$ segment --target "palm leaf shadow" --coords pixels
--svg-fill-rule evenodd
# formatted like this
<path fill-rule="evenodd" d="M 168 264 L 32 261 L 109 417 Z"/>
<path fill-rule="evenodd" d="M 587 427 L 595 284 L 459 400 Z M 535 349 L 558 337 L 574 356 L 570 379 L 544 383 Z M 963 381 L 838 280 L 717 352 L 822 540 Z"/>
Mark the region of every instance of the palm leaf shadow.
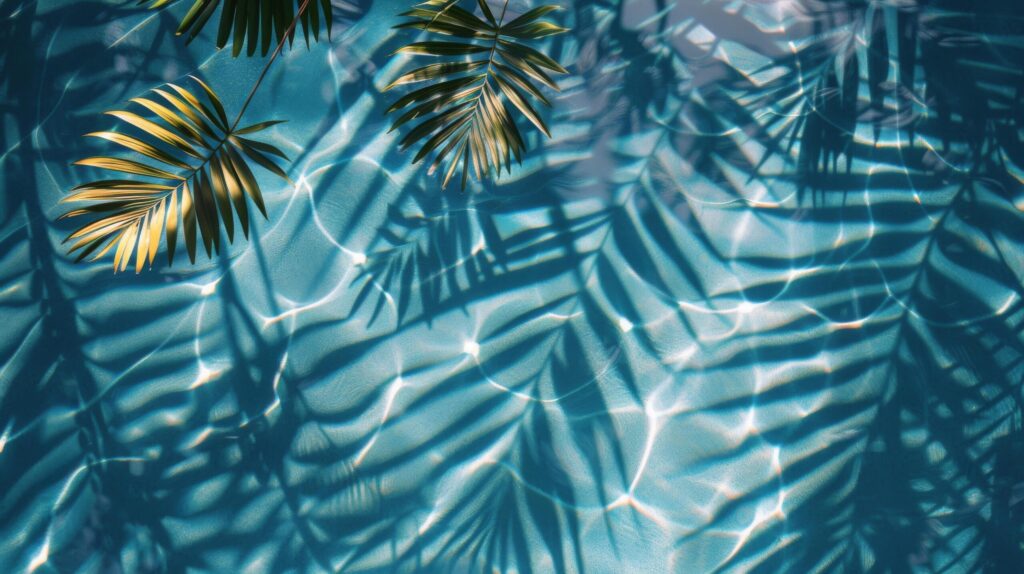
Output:
<path fill-rule="evenodd" d="M 78 302 L 65 293 L 70 282 L 59 267 L 60 257 L 53 248 L 40 195 L 44 162 L 68 163 L 67 153 L 46 143 L 63 140 L 64 131 L 77 124 L 74 117 L 66 122 L 53 121 L 51 110 L 71 101 L 72 105 L 93 101 L 100 93 L 128 90 L 134 82 L 152 80 L 141 72 L 113 72 L 115 59 L 151 52 L 125 44 L 109 50 L 99 41 L 84 46 L 100 54 L 83 67 L 106 76 L 105 81 L 94 84 L 71 82 L 61 86 L 55 74 L 44 74 L 36 64 L 38 49 L 47 44 L 38 36 L 59 28 L 54 23 L 106 21 L 129 13 L 123 9 L 85 2 L 40 12 L 34 2 L 3 15 L 4 69 L 0 90 L 7 105 L 2 112 L 13 124 L 14 141 L 4 141 L 5 157 L 6 222 L 16 230 L 7 240 L 30 245 L 10 262 L 13 273 L 4 280 L 27 282 L 38 307 L 25 331 L 29 336 L 16 354 L 23 356 L 18 371 L 5 373 L 14 383 L 0 397 L 0 412 L 19 439 L 7 445 L 4 464 L 16 464 L 25 472 L 5 475 L 5 493 L 24 495 L 20 502 L 4 501 L 5 521 L 41 540 L 56 540 L 53 533 L 77 531 L 80 536 L 66 536 L 52 546 L 50 559 L 57 568 L 72 568 L 88 561 L 114 565 L 123 559 L 119 550 L 134 544 L 139 552 L 138 567 L 155 570 L 165 563 L 171 545 L 165 529 L 155 517 L 140 510 L 153 504 L 153 495 L 142 486 L 146 477 L 131 463 L 132 453 L 120 445 L 113 430 L 116 418 L 103 408 L 102 399 L 107 390 L 96 376 L 78 317 Z M 47 483 L 39 480 L 39 471 L 56 463 L 67 494 L 56 500 L 48 518 L 39 515 L 41 506 L 29 502 L 47 499 Z M 5 553 L 3 563 L 29 563 L 31 546 L 22 546 Z M 72 413 L 76 425 L 62 428 L 57 415 L 61 407 Z M 50 62 L 81 61 L 79 56 L 52 51 Z M 157 35 L 153 44 L 161 44 L 165 37 Z"/>
<path fill-rule="evenodd" d="M 1005 493 L 1020 471 L 1002 461 L 999 475 L 991 462 L 1019 437 L 1020 333 L 1014 326 L 1022 309 L 1016 302 L 999 309 L 995 293 L 1021 294 L 1021 280 L 1008 254 L 1020 246 L 1001 235 L 1020 223 L 1010 199 L 1020 186 L 1007 173 L 1004 159 L 1019 143 L 1005 128 L 1016 121 L 1013 110 L 1020 78 L 1011 66 L 984 71 L 1002 91 L 989 89 L 971 63 L 992 47 L 975 41 L 1007 19 L 1019 18 L 1016 5 L 960 5 L 937 15 L 922 3 L 903 6 L 886 19 L 862 2 L 829 3 L 815 15 L 816 31 L 854 29 L 868 39 L 863 48 L 825 34 L 833 48 L 825 50 L 810 43 L 788 68 L 802 71 L 801 84 L 815 87 L 802 99 L 811 109 L 794 124 L 787 118 L 796 107 L 780 108 L 779 119 L 743 129 L 768 150 L 755 170 L 746 169 L 752 180 L 778 148 L 780 132 L 799 145 L 796 161 L 786 157 L 782 178 L 825 198 L 830 191 L 843 194 L 843 206 L 819 205 L 802 215 L 817 223 L 880 224 L 894 227 L 880 237 L 853 237 L 816 258 L 817 267 L 832 260 L 851 270 L 846 289 L 861 309 L 823 306 L 816 277 L 761 285 L 766 292 L 785 292 L 787 301 L 803 295 L 819 316 L 835 321 L 877 316 L 871 322 L 855 321 L 857 335 L 842 345 L 835 337 L 822 341 L 831 362 L 856 348 L 891 349 L 877 402 L 855 401 L 845 413 L 837 406 L 810 413 L 798 426 L 774 436 L 761 430 L 768 444 L 784 446 L 802 441 L 795 429 L 821 434 L 845 421 L 870 420 L 857 433 L 843 433 L 804 464 L 795 462 L 781 471 L 782 490 L 794 489 L 817 474 L 830 477 L 817 496 L 786 509 L 784 522 L 771 522 L 751 534 L 717 569 L 816 571 L 833 567 L 872 572 L 910 571 L 916 567 L 983 571 L 1019 563 L 1019 551 L 1006 541 L 1017 534 L 993 528 L 978 504 L 1001 497 L 1003 517 L 1017 510 Z M 863 378 L 871 372 L 844 358 L 842 366 L 830 364 L 829 376 L 787 381 L 780 391 L 757 394 L 756 405 L 784 404 L 806 392 Z M 692 534 L 688 548 L 714 529 L 724 529 L 759 499 L 781 489 L 768 482 L 724 507 L 712 523 Z M 749 366 L 773 361 L 760 335 L 750 340 Z M 778 342 L 778 350 L 803 356 L 792 343 Z M 903 190 L 904 196 L 871 195 L 875 189 Z M 880 136 L 897 140 L 900 146 L 877 146 Z M 891 37 L 900 45 L 898 57 L 889 54 Z M 793 79 L 786 76 L 768 86 L 774 90 Z M 837 171 L 839 157 L 846 156 L 845 176 Z M 802 262 L 761 260 L 788 267 Z M 780 220 L 800 213 L 775 211 Z M 823 473 L 821 464 L 836 465 L 838 470 Z M 720 407 L 741 408 L 742 398 Z M 964 404 L 986 405 L 976 411 L 963 408 Z M 723 149 L 700 154 L 716 159 Z M 799 536 L 800 546 L 781 543 Z M 851 271 L 869 265 L 858 279 Z M 949 519 L 937 510 L 953 508 Z M 948 454 L 936 461 L 935 448 Z M 858 189 L 864 196 L 848 203 Z"/>

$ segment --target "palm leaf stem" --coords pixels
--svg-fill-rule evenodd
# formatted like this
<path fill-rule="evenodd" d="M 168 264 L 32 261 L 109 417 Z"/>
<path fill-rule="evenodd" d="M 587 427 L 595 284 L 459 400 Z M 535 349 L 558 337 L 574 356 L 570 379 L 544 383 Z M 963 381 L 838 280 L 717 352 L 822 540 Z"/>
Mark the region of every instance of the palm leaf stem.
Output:
<path fill-rule="evenodd" d="M 304 0 L 288 28 L 277 45 L 271 56 L 268 60 L 246 98 L 235 119 L 230 128 L 229 132 L 234 132 L 241 120 L 246 110 L 265 77 L 270 67 L 282 51 L 284 45 L 295 29 L 297 24 L 301 18 L 310 3 L 310 0 Z"/>
<path fill-rule="evenodd" d="M 505 0 L 501 13 L 494 27 L 494 33 L 492 46 L 488 54 L 488 59 L 487 66 L 484 72 L 481 88 L 473 99 L 472 107 L 473 111 L 465 117 L 480 113 L 480 102 L 485 93 L 486 89 L 490 88 L 489 81 L 492 71 L 495 55 L 501 34 L 501 27 L 507 11 L 509 0 Z M 455 165 L 457 165 L 457 157 L 452 160 L 453 164 L 449 174 L 453 173 Z M 463 169 L 468 171 L 468 167 L 464 165 Z M 445 183 L 446 185 L 449 177 L 445 177 Z M 426 29 L 429 30 L 430 23 Z"/>
<path fill-rule="evenodd" d="M 509 0 L 505 0 L 501 14 L 496 24 L 492 46 L 488 56 L 488 62 L 484 74 L 483 82 L 481 88 L 485 86 L 489 87 L 489 81 L 497 47 L 499 42 L 501 27 L 506 13 Z M 479 103 L 485 90 L 481 89 L 474 99 L 473 107 L 474 109 L 473 114 L 478 113 Z"/>
<path fill-rule="evenodd" d="M 484 73 L 484 77 L 482 87 L 489 87 L 489 81 L 494 61 L 496 51 L 501 33 L 501 27 L 506 13 L 509 0 L 505 0 L 501 14 L 496 24 L 492 46 L 488 56 L 488 62 Z M 473 105 L 474 109 L 473 114 L 478 113 L 479 107 L 479 103 L 485 90 L 481 89 L 479 93 L 477 94 Z"/>
<path fill-rule="evenodd" d="M 501 27 L 503 23 L 504 16 L 505 16 L 509 0 L 505 0 L 501 14 L 495 26 L 494 38 L 488 58 L 488 64 L 485 73 L 485 84 L 487 81 L 493 64 L 495 51 L 496 51 L 501 33 Z"/>

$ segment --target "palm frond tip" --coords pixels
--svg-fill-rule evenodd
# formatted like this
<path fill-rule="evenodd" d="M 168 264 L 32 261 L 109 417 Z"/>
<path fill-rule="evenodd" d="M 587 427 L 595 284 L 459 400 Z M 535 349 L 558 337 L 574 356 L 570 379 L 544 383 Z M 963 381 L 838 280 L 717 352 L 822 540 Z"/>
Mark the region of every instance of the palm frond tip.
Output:
<path fill-rule="evenodd" d="M 419 162 L 432 152 L 437 151 L 429 169 L 431 174 L 450 156 L 441 187 L 445 187 L 461 164 L 462 188 L 466 185 L 470 164 L 477 179 L 487 176 L 492 168 L 497 175 L 503 169 L 510 171 L 513 156 L 520 163 L 526 146 L 506 102 L 513 106 L 549 138 L 550 131 L 531 100 L 551 106 L 538 85 L 559 91 L 550 73 L 563 74 L 568 71 L 551 57 L 524 44 L 523 40 L 536 40 L 568 30 L 542 18 L 560 7 L 547 4 L 533 9 L 505 23 L 507 1 L 497 18 L 484 0 L 477 0 L 483 19 L 458 6 L 457 0 L 431 0 L 402 14 L 411 19 L 395 27 L 425 30 L 429 35 L 454 36 L 462 41 L 430 40 L 410 43 L 394 53 L 447 58 L 442 62 L 418 67 L 400 76 L 388 85 L 385 90 L 401 85 L 429 82 L 428 86 L 416 89 L 395 101 L 385 112 L 390 113 L 409 108 L 391 125 L 391 131 L 413 120 L 421 121 L 400 140 L 400 150 L 425 140 L 413 161 Z"/>
<path fill-rule="evenodd" d="M 200 34 L 217 9 L 221 7 L 216 39 L 217 48 L 224 48 L 231 40 L 233 56 L 238 57 L 245 46 L 247 56 L 253 56 L 258 48 L 264 57 L 274 44 L 282 41 L 287 33 L 290 43 L 294 38 L 294 29 L 289 34 L 288 29 L 306 0 L 194 0 L 176 31 L 176 35 L 184 35 L 189 43 Z M 298 16 L 305 42 L 308 48 L 311 32 L 315 41 L 319 41 L 321 28 L 325 27 L 329 38 L 333 22 L 333 12 L 330 0 L 308 0 L 310 6 Z M 138 5 L 148 4 L 151 9 L 163 8 L 174 0 L 139 0 Z"/>
<path fill-rule="evenodd" d="M 135 153 L 136 159 L 114 156 L 96 156 L 78 160 L 75 165 L 94 167 L 116 175 L 76 186 L 61 202 L 88 204 L 65 212 L 60 219 L 87 217 L 91 219 L 65 238 L 70 253 L 78 253 L 76 263 L 91 255 L 94 262 L 113 250 L 115 272 L 126 269 L 134 252 L 136 273 L 153 264 L 161 237 L 166 237 L 168 265 L 173 264 L 180 227 L 184 234 L 185 246 L 191 262 L 195 262 L 197 231 L 208 257 L 219 251 L 221 225 L 226 231 L 229 243 L 233 241 L 235 214 L 246 238 L 249 230 L 249 200 L 267 217 L 261 189 L 249 165 L 250 161 L 287 180 L 285 172 L 276 164 L 272 156 L 287 160 L 286 155 L 275 146 L 245 137 L 281 122 L 265 121 L 237 129 L 230 125 L 222 103 L 213 90 L 197 78 L 193 78 L 202 96 L 172 83 L 152 91 L 155 97 L 132 98 L 131 102 L 148 112 L 145 116 L 125 109 L 106 112 L 140 135 L 116 131 L 93 132 L 86 136 L 103 139 Z M 125 179 L 122 173 L 143 178 Z"/>

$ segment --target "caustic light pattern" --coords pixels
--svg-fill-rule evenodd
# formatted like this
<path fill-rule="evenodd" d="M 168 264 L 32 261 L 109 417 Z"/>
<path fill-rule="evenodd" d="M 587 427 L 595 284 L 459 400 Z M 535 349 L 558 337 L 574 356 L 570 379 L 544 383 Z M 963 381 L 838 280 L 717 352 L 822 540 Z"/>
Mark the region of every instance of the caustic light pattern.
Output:
<path fill-rule="evenodd" d="M 251 218 L 248 237 L 195 264 L 114 275 L 108 263 L 74 264 L 60 243 L 72 229 L 59 200 L 92 172 L 71 162 L 97 153 L 99 143 L 78 136 L 107 128 L 99 113 L 193 74 L 215 79 L 225 106 L 238 110 L 262 63 L 258 55 L 234 59 L 212 24 L 187 44 L 173 36 L 190 1 L 154 12 L 132 2 L 40 0 L 0 4 L 0 562 L 9 572 L 553 572 L 563 573 L 830 572 L 1024 572 L 1024 438 L 1021 433 L 1024 326 L 1024 4 L 1015 0 L 753 0 L 567 2 L 550 17 L 569 30 L 538 41 L 566 70 L 537 112 L 551 138 L 523 123 L 524 160 L 496 181 L 469 179 L 464 193 L 412 162 L 385 113 L 395 97 L 381 91 L 412 67 L 411 58 L 390 56 L 418 32 L 391 29 L 409 2 L 333 2 L 330 36 L 284 51 L 249 108 L 253 117 L 289 119 L 260 133 L 291 160 L 287 180 L 257 172 L 269 220 Z M 507 8 L 515 16 L 539 5 L 515 0 Z"/>

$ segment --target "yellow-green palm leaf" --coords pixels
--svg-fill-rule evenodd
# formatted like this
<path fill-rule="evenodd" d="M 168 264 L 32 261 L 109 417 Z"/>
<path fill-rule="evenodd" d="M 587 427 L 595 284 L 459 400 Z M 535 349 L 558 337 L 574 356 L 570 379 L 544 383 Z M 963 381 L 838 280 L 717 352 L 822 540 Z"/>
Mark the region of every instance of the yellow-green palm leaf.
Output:
<path fill-rule="evenodd" d="M 405 110 L 392 125 L 393 130 L 413 120 L 420 120 L 399 143 L 403 150 L 420 141 L 424 142 L 414 158 L 414 164 L 436 150 L 429 172 L 433 173 L 449 157 L 442 186 L 446 186 L 461 165 L 463 189 L 471 168 L 477 179 L 487 176 L 493 168 L 496 175 L 503 169 L 510 171 L 513 156 L 519 162 L 526 147 L 508 103 L 550 138 L 550 131 L 533 102 L 551 106 L 538 85 L 557 91 L 558 87 L 549 74 L 567 74 L 566 69 L 552 58 L 523 43 L 568 31 L 542 17 L 560 8 L 551 5 L 539 6 L 505 23 L 507 1 L 496 18 L 485 0 L 476 1 L 482 18 L 458 6 L 458 0 L 430 0 L 402 14 L 412 19 L 395 27 L 422 29 L 433 35 L 454 37 L 458 42 L 445 39 L 414 42 L 401 48 L 394 53 L 445 59 L 441 62 L 416 68 L 400 76 L 384 89 L 418 82 L 428 84 L 401 97 L 388 108 L 387 113 Z"/>
<path fill-rule="evenodd" d="M 168 265 L 173 264 L 180 228 L 190 261 L 195 262 L 198 236 L 209 258 L 220 249 L 222 226 L 229 242 L 233 242 L 236 216 L 244 236 L 248 238 L 250 200 L 266 218 L 266 212 L 261 190 L 248 162 L 252 162 L 287 180 L 286 174 L 272 158 L 288 159 L 277 147 L 246 137 L 281 122 L 262 122 L 238 129 L 230 124 L 220 99 L 203 81 L 193 77 L 200 95 L 172 83 L 153 90 L 152 96 L 131 99 L 138 111 L 116 110 L 105 113 L 119 119 L 127 131 L 99 131 L 86 136 L 104 139 L 134 153 L 130 156 L 93 156 L 74 163 L 111 172 L 109 177 L 76 186 L 62 202 L 84 204 L 63 214 L 61 218 L 88 219 L 65 239 L 71 254 L 77 253 L 77 262 L 89 257 L 94 261 L 113 251 L 115 272 L 125 270 L 134 256 L 136 273 L 153 264 L 162 236 L 166 240 Z"/>
<path fill-rule="evenodd" d="M 192 6 L 182 20 L 176 32 L 177 35 L 185 35 L 190 43 L 212 19 L 213 14 L 220 8 L 219 22 L 216 40 L 217 48 L 224 48 L 231 39 L 233 57 L 240 55 L 245 45 L 248 57 L 254 55 L 258 48 L 264 57 L 273 45 L 282 41 L 286 34 L 293 40 L 294 31 L 288 29 L 304 3 L 308 1 L 310 5 L 301 15 L 299 20 L 307 46 L 311 32 L 315 41 L 319 40 L 321 27 L 325 27 L 329 36 L 331 31 L 333 15 L 330 0 L 192 0 Z M 176 0 L 139 0 L 139 4 L 148 4 L 150 8 L 162 8 Z"/>

